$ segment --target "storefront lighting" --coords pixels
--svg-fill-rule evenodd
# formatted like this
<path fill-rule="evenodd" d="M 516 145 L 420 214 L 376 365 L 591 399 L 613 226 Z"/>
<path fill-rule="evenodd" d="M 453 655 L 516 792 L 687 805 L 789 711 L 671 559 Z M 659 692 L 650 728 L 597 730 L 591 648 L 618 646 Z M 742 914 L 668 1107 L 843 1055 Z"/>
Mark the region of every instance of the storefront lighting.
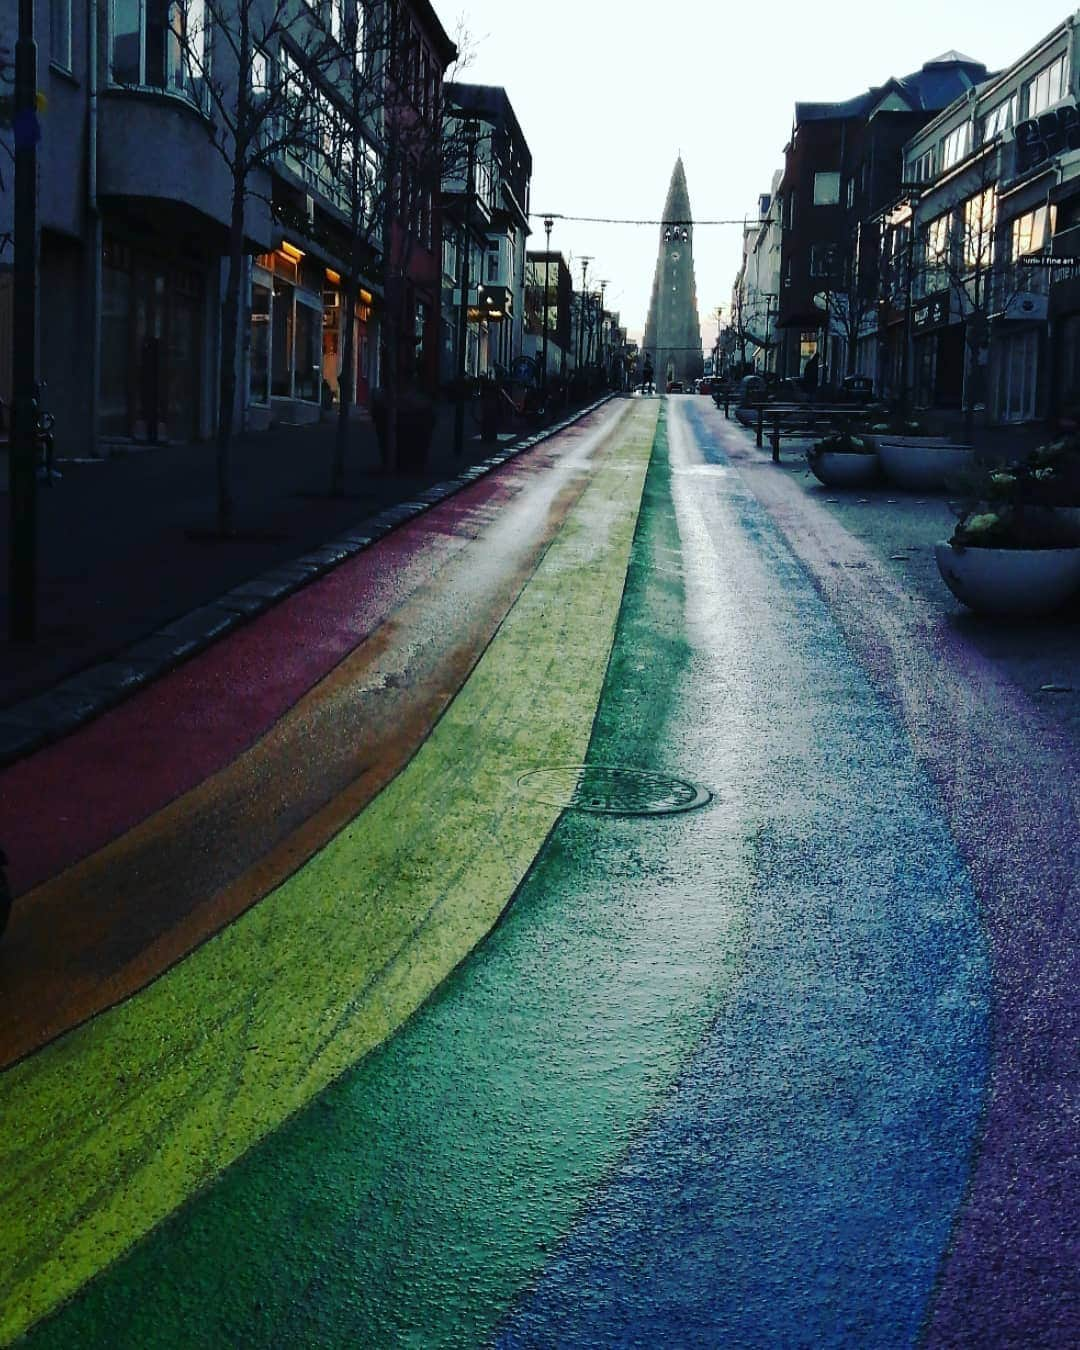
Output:
<path fill-rule="evenodd" d="M 305 256 L 304 252 L 287 241 L 283 241 L 279 250 L 285 256 L 294 262 L 300 262 Z"/>
<path fill-rule="evenodd" d="M 340 285 L 341 281 L 341 275 L 331 268 L 325 268 L 325 277 L 327 281 L 333 285 Z"/>

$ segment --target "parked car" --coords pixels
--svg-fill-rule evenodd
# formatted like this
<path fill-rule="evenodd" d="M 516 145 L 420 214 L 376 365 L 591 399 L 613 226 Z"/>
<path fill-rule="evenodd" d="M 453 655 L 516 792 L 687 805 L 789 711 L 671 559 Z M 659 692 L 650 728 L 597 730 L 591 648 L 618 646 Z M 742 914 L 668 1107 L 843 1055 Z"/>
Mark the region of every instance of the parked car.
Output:
<path fill-rule="evenodd" d="M 680 380 L 672 380 L 667 382 L 666 391 L 668 394 L 679 393 L 684 393 L 684 383 Z"/>
<path fill-rule="evenodd" d="M 697 384 L 697 393 L 704 395 L 711 395 L 713 388 L 713 380 L 707 377 L 703 377 Z"/>

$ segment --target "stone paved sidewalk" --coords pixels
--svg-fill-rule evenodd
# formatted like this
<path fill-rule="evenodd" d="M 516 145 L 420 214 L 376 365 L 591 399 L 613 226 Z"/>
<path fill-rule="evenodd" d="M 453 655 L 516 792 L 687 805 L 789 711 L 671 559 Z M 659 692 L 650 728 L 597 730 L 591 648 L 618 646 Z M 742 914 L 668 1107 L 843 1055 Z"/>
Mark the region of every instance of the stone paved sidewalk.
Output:
<path fill-rule="evenodd" d="M 328 495 L 334 426 L 284 427 L 237 438 L 232 452 L 238 534 L 230 539 L 215 537 L 215 454 L 212 444 L 152 447 L 93 461 L 61 461 L 59 482 L 39 485 L 38 636 L 33 644 L 7 641 L 7 586 L 0 600 L 0 764 L 13 761 L 81 724 L 241 623 L 509 457 L 567 423 L 484 443 L 469 422 L 462 457 L 453 454 L 453 407 L 443 404 L 425 468 L 411 473 L 383 474 L 373 427 L 366 419 L 353 423 L 344 498 Z M 7 496 L 0 494 L 0 549 L 8 556 Z M 566 416 L 573 421 L 595 403 Z"/>

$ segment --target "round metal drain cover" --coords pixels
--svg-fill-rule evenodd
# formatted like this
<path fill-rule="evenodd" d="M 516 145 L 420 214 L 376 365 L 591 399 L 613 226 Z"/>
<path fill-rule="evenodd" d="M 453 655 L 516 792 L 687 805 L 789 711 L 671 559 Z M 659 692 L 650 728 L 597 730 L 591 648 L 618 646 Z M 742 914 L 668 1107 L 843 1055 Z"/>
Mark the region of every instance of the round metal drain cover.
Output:
<path fill-rule="evenodd" d="M 713 796 L 708 790 L 685 781 L 657 773 L 626 768 L 590 765 L 548 767 L 525 774 L 517 781 L 528 795 L 539 801 L 562 808 L 602 814 L 659 815 L 689 811 L 705 805 Z"/>

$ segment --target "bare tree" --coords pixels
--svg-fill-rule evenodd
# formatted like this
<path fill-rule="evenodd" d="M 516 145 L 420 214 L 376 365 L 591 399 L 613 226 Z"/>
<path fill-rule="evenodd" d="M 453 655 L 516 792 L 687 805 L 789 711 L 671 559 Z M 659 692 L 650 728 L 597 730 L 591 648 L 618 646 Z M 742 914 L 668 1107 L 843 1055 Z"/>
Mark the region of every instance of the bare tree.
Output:
<path fill-rule="evenodd" d="M 217 530 L 224 536 L 234 531 L 234 502 L 231 481 L 230 448 L 236 409 L 243 292 L 246 272 L 245 219 L 248 203 L 268 196 L 268 171 L 285 150 L 316 144 L 319 133 L 317 85 L 313 77 L 327 62 L 328 36 L 310 11 L 289 0 L 181 0 L 170 8 L 170 33 L 182 56 L 177 71 L 196 100 L 204 102 L 210 115 L 210 140 L 227 168 L 230 184 L 230 212 L 226 280 L 222 311 L 220 383 L 216 435 L 217 461 Z"/>
<path fill-rule="evenodd" d="M 846 248 L 837 248 L 831 256 L 828 270 L 827 309 L 830 338 L 840 338 L 844 348 L 844 375 L 852 375 L 856 368 L 858 343 L 872 328 L 868 323 L 876 314 L 878 305 L 876 287 L 872 290 L 868 284 L 862 256 L 856 239 Z"/>
<path fill-rule="evenodd" d="M 970 440 L 976 412 L 987 404 L 987 377 L 998 319 L 1011 315 L 1020 296 L 1039 284 L 1022 262 L 1022 255 L 1031 248 L 1032 241 L 1017 238 L 1011 222 L 1001 223 L 996 185 L 999 174 L 999 151 L 995 149 L 981 157 L 964 178 L 962 199 L 919 226 L 917 237 L 917 273 L 924 297 L 945 292 L 964 321 L 964 371 L 962 404 L 965 433 Z"/>

